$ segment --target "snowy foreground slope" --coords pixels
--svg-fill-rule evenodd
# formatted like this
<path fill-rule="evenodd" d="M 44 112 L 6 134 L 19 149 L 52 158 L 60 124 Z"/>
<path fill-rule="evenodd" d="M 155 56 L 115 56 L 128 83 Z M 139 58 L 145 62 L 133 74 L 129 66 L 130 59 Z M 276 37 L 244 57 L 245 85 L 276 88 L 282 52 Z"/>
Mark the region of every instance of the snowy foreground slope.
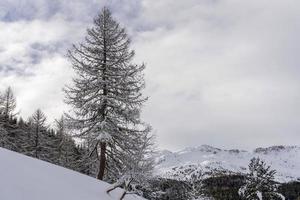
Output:
<path fill-rule="evenodd" d="M 204 178 L 220 173 L 224 173 L 228 174 L 235 173 L 247 173 L 247 168 L 251 158 L 255 157 L 259 157 L 266 161 L 267 164 L 277 171 L 276 180 L 280 182 L 285 182 L 299 180 L 300 182 L 300 147 L 294 146 L 276 146 L 265 148 L 258 148 L 251 152 L 240 150 L 227 150 L 216 148 L 206 145 L 193 148 L 187 148 L 181 151 L 176 152 L 164 151 L 160 152 L 157 161 L 158 164 L 155 170 L 156 174 L 163 177 L 179 179 L 183 180 L 188 178 L 195 174 L 199 175 Z"/>
<path fill-rule="evenodd" d="M 3 200 L 117 200 L 121 197 L 122 189 L 117 189 L 109 194 L 106 194 L 106 189 L 110 187 L 109 184 L 64 168 L 57 166 L 10 151 L 0 148 L 0 199 Z M 143 198 L 133 195 L 126 195 L 125 199 L 130 200 L 142 200 Z"/>

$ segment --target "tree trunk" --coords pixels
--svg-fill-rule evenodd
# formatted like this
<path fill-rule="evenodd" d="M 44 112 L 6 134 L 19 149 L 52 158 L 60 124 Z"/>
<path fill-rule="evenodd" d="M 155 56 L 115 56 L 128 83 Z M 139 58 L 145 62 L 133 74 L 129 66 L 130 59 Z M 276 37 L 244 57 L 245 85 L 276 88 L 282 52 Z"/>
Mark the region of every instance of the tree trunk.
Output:
<path fill-rule="evenodd" d="M 100 160 L 99 171 L 97 177 L 99 180 L 103 180 L 106 164 L 106 143 L 104 142 L 100 142 L 100 150 L 101 148 L 100 156 Z M 104 82 L 103 89 L 103 95 L 106 96 L 107 96 L 107 86 L 105 82 L 106 80 L 106 63 L 107 59 L 106 50 L 107 52 L 106 45 L 106 41 L 105 30 L 104 32 L 104 37 L 103 35 L 104 40 L 103 55 L 103 66 L 102 77 Z M 101 110 L 103 119 L 104 121 L 106 117 L 106 114 L 107 100 L 105 99 L 103 103 L 103 106 Z M 104 21 L 104 31 L 105 29 L 105 25 L 106 25 Z"/>
<path fill-rule="evenodd" d="M 99 171 L 97 177 L 97 179 L 102 180 L 103 180 L 105 168 L 106 166 L 106 143 L 102 142 L 100 144 L 101 153 L 100 151 L 100 160 Z"/>
<path fill-rule="evenodd" d="M 35 137 L 36 135 L 35 140 L 35 157 L 38 158 L 39 158 L 38 149 L 39 143 L 38 145 L 39 141 L 39 128 L 37 124 L 36 129 L 36 133 Z"/>

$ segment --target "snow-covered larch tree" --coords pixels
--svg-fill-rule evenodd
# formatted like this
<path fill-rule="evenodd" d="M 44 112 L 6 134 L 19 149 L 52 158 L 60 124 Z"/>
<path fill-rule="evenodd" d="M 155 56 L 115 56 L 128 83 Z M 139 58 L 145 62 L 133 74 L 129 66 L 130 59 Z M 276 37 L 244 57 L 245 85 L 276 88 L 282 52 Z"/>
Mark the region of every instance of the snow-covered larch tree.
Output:
<path fill-rule="evenodd" d="M 247 176 L 246 184 L 242 187 L 240 188 L 239 193 L 239 195 L 243 198 L 241 199 L 250 200 L 284 200 L 285 198 L 284 196 L 277 192 L 277 185 L 275 181 L 274 180 L 274 175 L 276 174 L 276 170 L 271 170 L 271 167 L 266 165 L 266 163 L 258 158 L 254 158 L 250 160 L 249 169 L 249 173 Z"/>
<path fill-rule="evenodd" d="M 89 145 L 91 153 L 96 152 L 99 157 L 99 166 L 97 178 L 102 180 L 106 172 L 110 176 L 119 176 L 126 171 L 130 170 L 125 159 L 130 155 L 135 155 L 143 146 L 144 150 L 151 148 L 149 141 L 145 147 L 145 141 L 151 139 L 149 126 L 142 122 L 140 118 L 140 112 L 142 104 L 148 99 L 142 96 L 141 91 L 144 87 L 143 71 L 146 66 L 142 65 L 133 64 L 134 51 L 129 48 L 130 40 L 125 30 L 112 16 L 109 8 L 103 8 L 99 15 L 94 20 L 93 27 L 87 29 L 87 35 L 83 43 L 76 45 L 68 52 L 68 56 L 77 75 L 73 80 L 73 85 L 65 88 L 66 98 L 66 102 L 73 107 L 73 113 L 67 114 L 67 120 L 73 130 L 73 135 L 85 140 Z M 145 164 L 147 155 L 143 155 L 136 159 Z"/>
<path fill-rule="evenodd" d="M 32 155 L 36 158 L 40 159 L 44 157 L 41 149 L 42 149 L 43 143 L 46 141 L 43 141 L 44 139 L 43 135 L 46 131 L 47 130 L 46 123 L 46 117 L 44 113 L 39 109 L 37 109 L 29 119 L 29 122 L 32 128 L 33 137 L 32 140 L 33 145 L 32 148 Z"/>
<path fill-rule="evenodd" d="M 76 167 L 77 163 L 76 162 L 78 158 L 77 159 L 76 151 L 77 153 L 76 145 L 71 136 L 67 132 L 67 128 L 64 117 L 63 115 L 59 120 L 55 120 L 56 131 L 56 135 L 54 143 L 56 147 L 54 151 L 55 151 L 55 161 L 58 165 L 66 167 L 72 169 L 76 170 L 77 168 Z"/>
<path fill-rule="evenodd" d="M 57 145 L 56 154 L 57 163 L 62 166 L 64 166 L 71 163 L 67 163 L 67 161 L 66 161 L 68 156 L 67 153 L 69 152 L 68 149 L 70 147 L 67 142 L 68 142 L 68 136 L 66 133 L 66 127 L 64 117 L 63 115 L 59 120 L 55 120 L 56 130 L 56 140 Z"/>
<path fill-rule="evenodd" d="M 13 150 L 17 151 L 16 142 L 16 137 L 15 132 L 14 134 L 15 128 L 14 124 L 10 124 L 10 118 L 13 118 L 18 113 L 15 113 L 16 104 L 16 100 L 13 92 L 10 86 L 4 91 L 4 93 L 0 94 L 0 126 L 2 130 L 1 132 L 0 130 L 0 146 Z"/>
<path fill-rule="evenodd" d="M 7 119 L 15 115 L 14 111 L 16 107 L 16 100 L 13 92 L 11 88 L 12 87 L 8 87 L 5 91 L 1 96 L 0 103 L 0 111 L 3 116 Z"/>

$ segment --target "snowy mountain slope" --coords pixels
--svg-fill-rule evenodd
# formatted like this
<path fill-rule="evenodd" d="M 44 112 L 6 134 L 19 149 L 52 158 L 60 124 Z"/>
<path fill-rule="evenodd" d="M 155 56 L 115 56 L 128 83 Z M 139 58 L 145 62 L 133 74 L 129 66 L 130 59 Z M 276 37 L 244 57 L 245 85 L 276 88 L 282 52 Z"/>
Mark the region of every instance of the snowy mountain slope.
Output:
<path fill-rule="evenodd" d="M 109 184 L 64 168 L 45 162 L 35 159 L 13 152 L 0 148 L 0 199 L 3 200 L 86 200 L 115 200 L 119 199 L 122 193 L 122 189 L 117 189 L 109 194 L 105 191 L 111 186 Z M 143 198 L 133 195 L 126 195 L 125 199 L 130 200 L 142 200 Z"/>
<path fill-rule="evenodd" d="M 235 172 L 245 173 L 247 172 L 247 168 L 251 158 L 258 157 L 266 161 L 267 164 L 277 171 L 276 180 L 280 182 L 285 182 L 295 180 L 300 180 L 300 147 L 294 146 L 275 146 L 267 148 L 258 148 L 251 152 L 240 150 L 227 150 L 215 148 L 207 145 L 203 145 L 195 148 L 187 148 L 181 151 L 176 152 L 162 151 L 157 158 L 158 165 L 156 166 L 155 173 L 160 176 L 164 177 L 180 179 L 185 179 L 190 177 L 195 174 L 204 178 L 220 172 L 225 173 L 230 173 Z"/>

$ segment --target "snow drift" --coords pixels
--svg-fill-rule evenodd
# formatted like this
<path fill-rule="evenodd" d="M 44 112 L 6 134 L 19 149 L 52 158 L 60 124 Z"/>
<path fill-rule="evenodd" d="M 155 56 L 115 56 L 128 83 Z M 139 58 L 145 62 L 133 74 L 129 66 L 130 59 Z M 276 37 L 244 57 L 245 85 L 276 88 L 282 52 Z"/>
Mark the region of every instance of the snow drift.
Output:
<path fill-rule="evenodd" d="M 3 200 L 86 200 L 118 200 L 122 194 L 122 189 L 117 189 L 108 194 L 105 192 L 110 186 L 109 184 L 76 172 L 42 161 L 0 148 L 0 199 Z M 130 200 L 142 200 L 143 198 L 132 194 L 126 195 L 125 199 Z"/>

